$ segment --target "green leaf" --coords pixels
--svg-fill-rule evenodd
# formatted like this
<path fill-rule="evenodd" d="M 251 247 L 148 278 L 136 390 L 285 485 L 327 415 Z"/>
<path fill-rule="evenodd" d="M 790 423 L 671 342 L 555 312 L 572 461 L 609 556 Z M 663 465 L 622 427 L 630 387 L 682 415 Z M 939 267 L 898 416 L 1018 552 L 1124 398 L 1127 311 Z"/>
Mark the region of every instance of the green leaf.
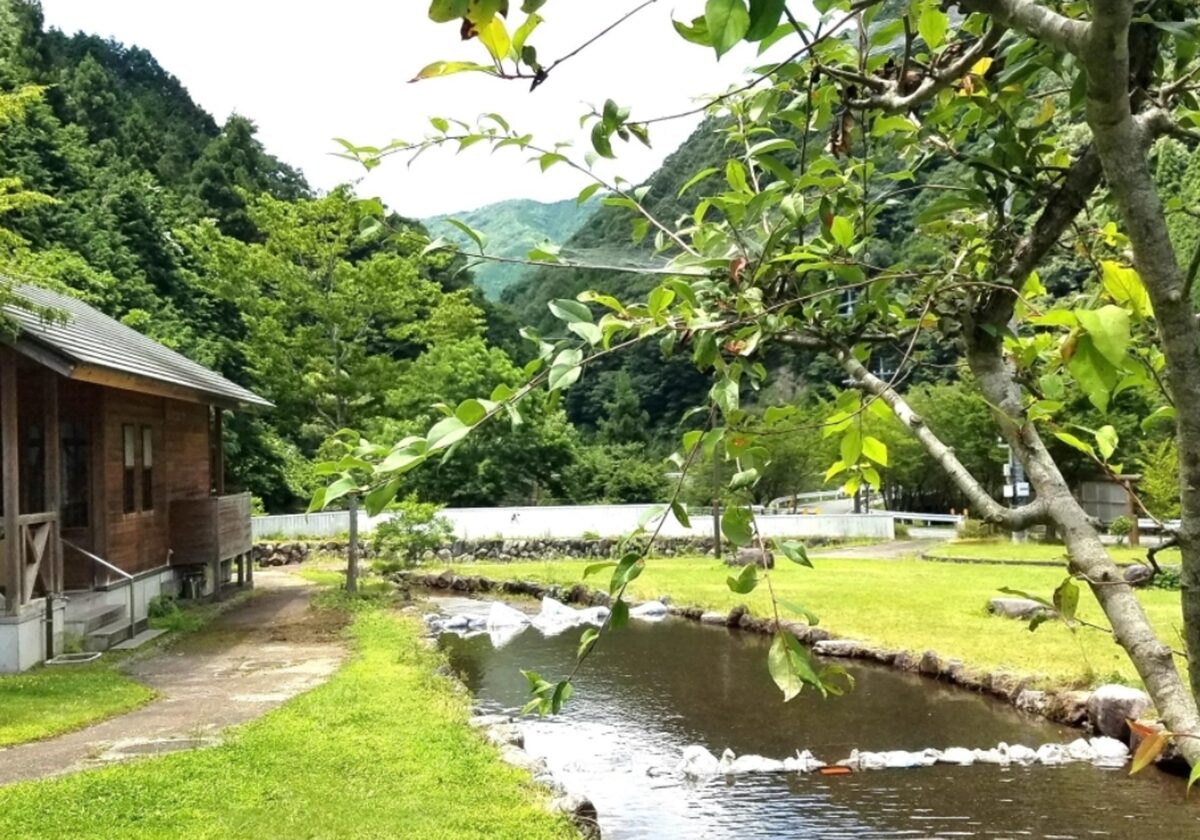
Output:
<path fill-rule="evenodd" d="M 526 19 L 515 32 L 512 39 L 512 49 L 514 54 L 519 55 L 521 52 L 530 34 L 543 22 L 543 18 L 539 15 L 530 13 Z"/>
<path fill-rule="evenodd" d="M 1119 440 L 1118 435 L 1115 429 L 1112 425 L 1105 425 L 1095 432 L 1095 439 L 1103 460 L 1108 461 L 1114 453 L 1117 447 Z"/>
<path fill-rule="evenodd" d="M 620 589 L 640 576 L 645 566 L 645 562 L 637 552 L 630 552 L 622 557 L 614 569 L 610 582 L 610 595 L 616 594 Z"/>
<path fill-rule="evenodd" d="M 610 159 L 615 158 L 608 133 L 602 122 L 597 122 L 593 127 L 591 134 L 591 141 L 596 153 L 602 157 Z"/>
<path fill-rule="evenodd" d="M 662 286 L 658 286 L 649 293 L 647 300 L 647 307 L 649 313 L 653 318 L 666 309 L 675 300 L 675 293 L 672 289 Z"/>
<path fill-rule="evenodd" d="M 780 605 L 794 614 L 803 616 L 809 625 L 814 626 L 819 626 L 819 617 L 803 605 L 796 602 L 781 600 Z"/>
<path fill-rule="evenodd" d="M 750 27 L 750 16 L 744 0 L 707 0 L 705 7 L 705 20 L 709 37 L 718 57 L 722 56 L 745 37 Z"/>
<path fill-rule="evenodd" d="M 1193 785 L 1200 781 L 1200 763 L 1199 763 L 1193 767 L 1188 780 L 1186 791 L 1190 796 L 1190 791 Z"/>
<path fill-rule="evenodd" d="M 576 199 L 577 204 L 581 205 L 585 203 L 598 191 L 603 187 L 600 183 L 593 183 L 583 188 L 578 195 Z"/>
<path fill-rule="evenodd" d="M 759 474 L 758 470 L 754 468 L 750 468 L 735 473 L 728 485 L 731 490 L 738 490 L 752 485 L 758 480 Z"/>
<path fill-rule="evenodd" d="M 442 23 L 462 18 L 466 16 L 470 0 L 432 0 L 428 14 L 430 19 L 435 22 Z"/>
<path fill-rule="evenodd" d="M 754 590 L 758 584 L 758 566 L 752 563 L 742 567 L 737 575 L 727 577 L 727 585 L 731 592 L 738 594 L 748 594 Z"/>
<path fill-rule="evenodd" d="M 481 254 L 485 251 L 487 241 L 485 235 L 459 220 L 451 218 L 448 218 L 444 221 L 462 232 L 475 242 Z"/>
<path fill-rule="evenodd" d="M 325 506 L 325 502 L 326 488 L 320 487 L 315 491 L 306 512 L 311 513 L 322 510 Z"/>
<path fill-rule="evenodd" d="M 583 572 L 583 578 L 585 579 L 596 573 L 612 568 L 615 568 L 618 564 L 614 561 L 607 561 L 598 563 L 590 564 L 586 566 Z"/>
<path fill-rule="evenodd" d="M 548 388 L 552 391 L 568 388 L 578 380 L 582 371 L 582 351 L 577 348 L 569 348 L 559 353 L 552 364 L 548 376 Z"/>
<path fill-rule="evenodd" d="M 804 544 L 794 541 L 777 541 L 776 546 L 781 553 L 788 559 L 798 564 L 812 568 L 812 564 L 808 557 L 806 547 Z"/>
<path fill-rule="evenodd" d="M 743 547 L 750 545 L 753 540 L 752 517 L 749 509 L 737 506 L 730 506 L 724 510 L 721 520 L 721 530 L 726 539 L 735 546 Z"/>
<path fill-rule="evenodd" d="M 1130 319 L 1127 310 L 1115 305 L 1107 305 L 1096 310 L 1077 310 L 1076 314 L 1080 324 L 1093 340 L 1096 350 L 1115 367 L 1119 367 L 1123 364 L 1130 340 Z"/>
<path fill-rule="evenodd" d="M 512 41 L 502 18 L 494 14 L 485 22 L 476 23 L 477 37 L 495 60 L 500 61 L 508 56 L 512 46 Z"/>
<path fill-rule="evenodd" d="M 702 46 L 713 46 L 707 23 L 704 17 L 696 17 L 689 25 L 679 21 L 672 19 L 672 23 L 675 29 L 681 37 L 690 42 Z"/>
<path fill-rule="evenodd" d="M 919 18 L 917 28 L 919 34 L 931 51 L 936 49 L 944 42 L 948 26 L 948 16 L 938 8 L 937 4 L 931 3 L 923 8 Z"/>
<path fill-rule="evenodd" d="M 884 467 L 888 466 L 888 450 L 886 444 L 880 440 L 872 436 L 865 436 L 862 440 L 862 454 L 872 461 Z"/>
<path fill-rule="evenodd" d="M 584 322 L 592 322 L 592 315 L 590 309 L 583 303 L 568 299 L 558 299 L 550 301 L 547 305 L 556 318 L 567 323 Z"/>
<path fill-rule="evenodd" d="M 568 323 L 568 329 L 588 342 L 589 345 L 594 346 L 600 343 L 604 337 L 601 328 L 595 324 L 582 322 Z"/>
<path fill-rule="evenodd" d="M 326 488 L 322 505 L 327 506 L 336 500 L 358 489 L 358 484 L 351 476 L 345 476 Z"/>
<path fill-rule="evenodd" d="M 848 250 L 853 244 L 854 240 L 854 228 L 852 222 L 845 217 L 840 216 L 834 216 L 830 223 L 830 233 L 835 242 L 843 248 Z"/>
<path fill-rule="evenodd" d="M 715 167 L 707 167 L 694 175 L 684 183 L 677 193 L 677 197 L 681 197 L 690 189 L 712 175 L 716 174 L 719 170 Z"/>
<path fill-rule="evenodd" d="M 840 443 L 841 462 L 849 466 L 857 463 L 863 450 L 863 443 L 860 431 L 857 425 L 851 425 L 842 436 Z"/>
<path fill-rule="evenodd" d="M 1080 591 L 1078 586 L 1072 578 L 1068 577 L 1056 589 L 1053 596 L 1053 603 L 1055 608 L 1065 621 L 1069 623 L 1074 621 L 1080 597 Z"/>
<path fill-rule="evenodd" d="M 795 697 L 801 692 L 803 685 L 791 661 L 790 651 L 782 632 L 777 632 L 772 642 L 768 655 L 768 670 L 772 679 L 783 693 L 785 702 L 789 701 Z"/>
<path fill-rule="evenodd" d="M 721 410 L 726 417 L 739 409 L 739 387 L 736 381 L 727 376 L 715 382 L 710 391 L 710 396 Z"/>
<path fill-rule="evenodd" d="M 599 631 L 595 628 L 587 628 L 582 632 L 577 652 L 577 659 L 582 659 L 588 654 L 599 638 Z"/>
<path fill-rule="evenodd" d="M 618 629 L 628 624 L 629 618 L 629 609 L 628 602 L 622 599 L 618 599 L 612 604 L 609 621 L 610 628 L 614 629 Z"/>
<path fill-rule="evenodd" d="M 1118 381 L 1118 370 L 1097 348 L 1091 333 L 1079 336 L 1067 365 L 1069 371 L 1093 405 L 1102 412 L 1107 411 L 1110 396 Z"/>
<path fill-rule="evenodd" d="M 750 24 L 744 39 L 750 42 L 758 42 L 772 34 L 780 23 L 786 0 L 750 0 L 749 5 Z"/>
<path fill-rule="evenodd" d="M 476 399 L 466 399 L 459 404 L 455 411 L 455 416 L 463 423 L 469 426 L 474 426 L 485 418 L 487 414 L 486 408 Z"/>
<path fill-rule="evenodd" d="M 567 680 L 563 680 L 556 684 L 550 703 L 550 709 L 552 714 L 558 714 L 569 699 L 573 693 L 573 688 L 571 683 Z"/>
<path fill-rule="evenodd" d="M 1092 457 L 1095 457 L 1095 451 L 1092 446 L 1074 435 L 1067 432 L 1061 432 L 1057 431 L 1053 433 L 1057 439 L 1071 447 Z"/>
<path fill-rule="evenodd" d="M 690 520 L 685 505 L 677 501 L 671 503 L 671 510 L 676 520 L 685 528 L 691 528 Z"/>
<path fill-rule="evenodd" d="M 1112 261 L 1101 261 L 1103 287 L 1106 293 L 1116 304 L 1128 307 L 1136 318 L 1145 318 L 1154 316 L 1148 293 L 1139 275 L 1134 269 L 1125 267 Z"/>
<path fill-rule="evenodd" d="M 736 193 L 748 193 L 750 192 L 745 169 L 741 162 L 736 159 L 729 159 L 726 164 L 725 171 L 725 177 L 728 184 Z"/>
<path fill-rule="evenodd" d="M 373 489 L 364 498 L 364 506 L 368 515 L 373 517 L 381 512 L 393 501 L 401 483 L 401 479 L 395 478 Z"/>
<path fill-rule="evenodd" d="M 433 452 L 445 449 L 462 439 L 471 431 L 471 427 L 465 424 L 458 417 L 452 416 L 440 421 L 430 429 L 427 439 L 427 452 Z"/>

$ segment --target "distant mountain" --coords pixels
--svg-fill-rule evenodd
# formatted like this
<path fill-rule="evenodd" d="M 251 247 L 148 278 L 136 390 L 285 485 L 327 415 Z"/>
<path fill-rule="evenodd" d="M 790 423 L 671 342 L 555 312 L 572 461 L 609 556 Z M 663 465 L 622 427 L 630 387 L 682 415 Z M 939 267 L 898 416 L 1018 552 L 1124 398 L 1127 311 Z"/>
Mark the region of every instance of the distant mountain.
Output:
<path fill-rule="evenodd" d="M 576 233 L 598 206 L 595 197 L 580 205 L 574 198 L 550 203 L 524 199 L 505 200 L 473 210 L 430 217 L 422 220 L 432 236 L 440 236 L 461 246 L 468 254 L 476 248 L 465 234 L 446 221 L 450 217 L 462 222 L 484 234 L 488 241 L 488 252 L 497 256 L 523 259 L 533 247 L 548 241 L 560 246 Z M 473 269 L 476 284 L 489 299 L 498 300 L 504 289 L 522 279 L 533 269 L 528 266 L 484 261 Z"/>

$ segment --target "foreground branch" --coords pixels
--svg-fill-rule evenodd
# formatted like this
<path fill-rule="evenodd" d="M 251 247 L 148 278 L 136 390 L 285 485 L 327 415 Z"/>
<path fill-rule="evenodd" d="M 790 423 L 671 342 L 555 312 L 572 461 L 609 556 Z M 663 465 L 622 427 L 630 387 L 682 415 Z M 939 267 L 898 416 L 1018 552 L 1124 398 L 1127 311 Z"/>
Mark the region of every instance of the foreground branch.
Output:
<path fill-rule="evenodd" d="M 871 373 L 848 352 L 843 350 L 836 353 L 838 361 L 860 388 L 882 400 L 919 441 L 928 453 L 945 471 L 968 499 L 980 518 L 1010 530 L 1019 531 L 1047 521 L 1046 503 L 1040 499 L 1014 509 L 1006 508 L 995 500 L 961 462 L 952 450 L 925 424 L 923 420 L 888 383 Z"/>

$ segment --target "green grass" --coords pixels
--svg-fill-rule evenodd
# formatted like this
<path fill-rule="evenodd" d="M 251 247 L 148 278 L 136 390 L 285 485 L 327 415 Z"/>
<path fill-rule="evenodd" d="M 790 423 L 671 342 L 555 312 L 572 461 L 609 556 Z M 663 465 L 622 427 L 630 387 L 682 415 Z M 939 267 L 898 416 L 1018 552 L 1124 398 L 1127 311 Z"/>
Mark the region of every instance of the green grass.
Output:
<path fill-rule="evenodd" d="M 59 778 L 0 789 L 0 837 L 145 838 L 447 838 L 562 838 L 574 836 L 568 824 L 543 812 L 536 801 L 542 794 L 523 774 L 500 763 L 495 751 L 467 726 L 468 700 L 431 672 L 440 658 L 420 645 L 417 619 L 373 609 L 357 612 L 350 630 L 356 654 L 329 682 L 236 731 L 224 745 L 212 749 L 148 759 Z"/>
<path fill-rule="evenodd" d="M 0 677 L 0 747 L 48 737 L 85 726 L 98 720 L 133 709 L 152 699 L 155 693 L 147 687 L 119 673 L 107 661 L 82 665 L 40 667 L 22 674 Z"/>
<path fill-rule="evenodd" d="M 948 543 L 926 552 L 929 557 L 956 558 L 1005 562 L 1065 562 L 1065 550 L 1063 546 L 1029 542 L 1016 545 L 1010 541 L 990 540 L 962 540 Z M 1128 546 L 1110 546 L 1108 550 L 1115 563 L 1131 563 L 1146 560 L 1146 548 L 1132 548 Z M 1167 563 L 1179 562 L 1177 549 L 1169 549 L 1160 556 L 1160 562 Z"/>
<path fill-rule="evenodd" d="M 988 615 L 985 604 L 1006 586 L 1048 596 L 1064 577 L 1064 570 L 1043 567 L 945 563 L 912 559 L 871 560 L 831 558 L 817 561 L 813 570 L 782 561 L 771 577 L 779 599 L 808 607 L 821 617 L 821 625 L 834 634 L 919 653 L 929 649 L 976 667 L 1038 676 L 1045 686 L 1084 685 L 1116 680 L 1135 685 L 1140 683 L 1125 654 L 1106 633 L 1081 628 L 1076 637 L 1060 624 L 1045 624 L 1031 634 L 1026 623 Z M 731 594 L 725 582 L 730 570 L 711 558 L 665 558 L 652 560 L 629 589 L 636 600 L 669 595 L 673 603 L 723 611 L 743 602 L 758 616 L 770 614 L 767 587 L 762 584 L 749 596 Z M 529 579 L 562 584 L 579 583 L 586 562 L 463 564 L 458 571 L 498 579 Z M 1146 589 L 1138 595 L 1163 638 L 1173 642 L 1179 638 L 1173 629 L 1181 624 L 1179 593 Z M 1088 591 L 1082 594 L 1079 615 L 1084 619 L 1104 624 L 1100 608 Z M 605 587 L 607 580 L 603 573 L 588 580 L 592 586 Z M 784 609 L 785 618 L 799 617 Z"/>

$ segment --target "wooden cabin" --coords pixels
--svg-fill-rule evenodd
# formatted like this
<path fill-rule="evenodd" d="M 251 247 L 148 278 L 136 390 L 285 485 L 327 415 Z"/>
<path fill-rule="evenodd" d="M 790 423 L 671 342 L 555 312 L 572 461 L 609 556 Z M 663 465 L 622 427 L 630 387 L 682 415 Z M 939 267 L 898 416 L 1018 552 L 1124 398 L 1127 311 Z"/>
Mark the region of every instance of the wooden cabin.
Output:
<path fill-rule="evenodd" d="M 15 286 L 14 292 L 44 313 L 6 306 L 4 315 L 20 328 L 15 335 L 0 334 L 0 463 L 3 536 L 0 540 L 0 672 L 23 670 L 60 653 L 65 647 L 98 650 L 132 638 L 146 623 L 150 602 L 158 596 L 215 597 L 227 586 L 252 586 L 250 494 L 226 492 L 221 423 L 224 411 L 269 408 L 264 399 L 73 298 L 35 287 Z"/>

